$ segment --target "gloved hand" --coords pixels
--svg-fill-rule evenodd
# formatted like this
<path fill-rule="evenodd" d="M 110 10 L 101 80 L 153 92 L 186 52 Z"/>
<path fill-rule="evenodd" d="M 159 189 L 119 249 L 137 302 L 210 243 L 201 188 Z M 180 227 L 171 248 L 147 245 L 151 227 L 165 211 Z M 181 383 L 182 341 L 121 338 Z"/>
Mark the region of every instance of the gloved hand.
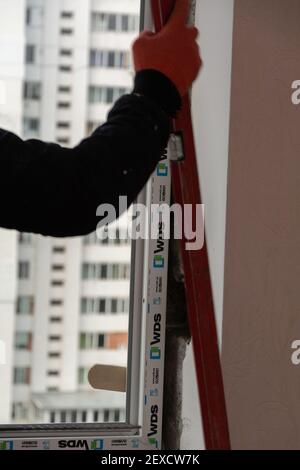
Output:
<path fill-rule="evenodd" d="M 160 32 L 156 34 L 150 31 L 143 31 L 133 44 L 133 51 L 134 63 L 136 72 L 147 69 L 152 69 L 160 71 L 171 80 L 176 87 L 181 96 L 185 95 L 196 78 L 202 65 L 199 48 L 196 39 L 199 33 L 198 28 L 187 26 L 187 22 L 189 10 L 189 0 L 177 0 L 174 10 L 168 22 Z"/>

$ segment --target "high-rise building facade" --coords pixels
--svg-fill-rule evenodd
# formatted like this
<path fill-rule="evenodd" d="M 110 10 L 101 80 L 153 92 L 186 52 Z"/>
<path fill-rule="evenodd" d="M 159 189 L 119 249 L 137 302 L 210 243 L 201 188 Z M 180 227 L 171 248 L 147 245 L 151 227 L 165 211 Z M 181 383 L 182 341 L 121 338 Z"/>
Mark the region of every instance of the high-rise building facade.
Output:
<path fill-rule="evenodd" d="M 125 394 L 92 390 L 87 381 L 88 370 L 96 363 L 126 366 L 128 325 L 130 261 L 130 242 L 126 236 L 126 216 L 116 232 L 116 240 L 99 240 L 95 233 L 88 236 L 69 239 L 58 239 L 0 230 L 0 309 L 2 328 L 0 339 L 5 346 L 5 364 L 0 365 L 0 383 L 2 399 L 0 406 L 0 423 L 55 422 L 92 422 L 121 421 L 125 419 Z M 131 45 L 138 31 L 139 19 L 139 0 L 1 0 L 7 9 L 7 16 L 0 18 L 0 42 L 7 45 L 7 49 L 0 52 L 0 120 L 0 126 L 19 133 L 26 139 L 35 138 L 58 143 L 63 146 L 74 146 L 107 118 L 107 113 L 116 99 L 132 89 L 133 75 L 131 53 Z"/>

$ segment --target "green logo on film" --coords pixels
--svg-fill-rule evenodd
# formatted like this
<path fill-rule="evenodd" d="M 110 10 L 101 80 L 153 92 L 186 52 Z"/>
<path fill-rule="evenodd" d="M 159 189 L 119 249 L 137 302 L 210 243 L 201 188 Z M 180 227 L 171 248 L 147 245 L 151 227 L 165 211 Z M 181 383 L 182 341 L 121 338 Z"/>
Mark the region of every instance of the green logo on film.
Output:
<path fill-rule="evenodd" d="M 168 176 L 168 167 L 166 163 L 159 163 L 157 167 L 157 176 Z"/>
<path fill-rule="evenodd" d="M 8 441 L 0 441 L 0 450 L 13 450 L 13 441 L 12 441 L 6 440 Z"/>
<path fill-rule="evenodd" d="M 153 263 L 153 267 L 156 268 L 164 268 L 164 260 L 163 256 L 159 255 L 155 255 L 154 258 Z"/>
<path fill-rule="evenodd" d="M 158 443 L 156 439 L 154 438 L 149 438 L 148 441 L 150 445 L 156 447 L 156 448 L 158 447 Z"/>

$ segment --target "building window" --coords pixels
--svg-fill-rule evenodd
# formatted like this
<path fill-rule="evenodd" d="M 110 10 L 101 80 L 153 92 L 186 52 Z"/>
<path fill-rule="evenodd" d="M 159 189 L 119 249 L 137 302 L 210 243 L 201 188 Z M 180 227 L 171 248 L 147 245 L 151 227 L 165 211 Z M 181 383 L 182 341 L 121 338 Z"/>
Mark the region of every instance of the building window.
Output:
<path fill-rule="evenodd" d="M 65 137 L 58 137 L 57 139 L 57 143 L 61 144 L 62 145 L 69 145 L 70 143 L 70 139 Z"/>
<path fill-rule="evenodd" d="M 29 279 L 30 275 L 30 263 L 27 261 L 20 261 L 18 267 L 18 278 L 21 279 Z"/>
<path fill-rule="evenodd" d="M 24 84 L 24 89 L 23 91 L 24 99 L 33 100 L 40 100 L 41 98 L 41 83 L 39 82 L 30 82 L 26 81 Z"/>
<path fill-rule="evenodd" d="M 114 14 L 109 14 L 108 17 L 108 30 L 111 31 L 116 31 L 117 21 L 117 16 Z"/>
<path fill-rule="evenodd" d="M 20 234 L 19 232 L 19 236 L 18 240 L 20 244 L 30 244 L 32 241 L 32 234 L 28 233 L 21 232 Z"/>
<path fill-rule="evenodd" d="M 106 313 L 110 314 L 123 313 L 128 313 L 129 309 L 129 298 L 91 298 L 83 297 L 81 300 L 81 313 L 86 314 L 102 314 Z"/>
<path fill-rule="evenodd" d="M 14 369 L 14 384 L 16 385 L 20 384 L 29 385 L 30 383 L 30 368 L 28 367 L 17 367 L 15 368 Z"/>
<path fill-rule="evenodd" d="M 66 249 L 65 246 L 54 246 L 52 249 L 53 253 L 65 253 Z"/>
<path fill-rule="evenodd" d="M 73 55 L 73 50 L 71 49 L 60 49 L 60 55 L 65 57 L 69 57 Z"/>
<path fill-rule="evenodd" d="M 40 129 L 40 120 L 36 118 L 24 118 L 23 123 L 23 132 L 26 136 L 26 134 L 34 132 L 34 133 L 38 133 Z"/>
<path fill-rule="evenodd" d="M 56 420 L 55 411 L 50 411 L 50 423 L 55 423 Z"/>
<path fill-rule="evenodd" d="M 98 336 L 97 334 L 97 348 L 103 348 L 105 344 L 105 336 L 103 334 L 99 334 Z"/>
<path fill-rule="evenodd" d="M 55 287 L 60 287 L 64 285 L 64 281 L 62 280 L 52 280 L 51 283 L 52 286 Z"/>
<path fill-rule="evenodd" d="M 87 411 L 85 410 L 83 410 L 81 414 L 81 422 L 84 423 L 87 421 Z"/>
<path fill-rule="evenodd" d="M 61 122 L 57 122 L 57 128 L 60 129 L 70 129 L 71 125 L 71 123 L 70 122 L 66 122 L 60 121 Z"/>
<path fill-rule="evenodd" d="M 61 28 L 60 30 L 60 34 L 63 35 L 72 35 L 74 32 L 75 31 L 71 28 Z"/>
<path fill-rule="evenodd" d="M 129 31 L 129 16 L 127 15 L 122 15 L 121 21 L 121 25 L 122 31 L 126 32 Z"/>
<path fill-rule="evenodd" d="M 26 65 L 27 64 L 34 64 L 36 61 L 36 46 L 34 45 L 26 45 L 25 56 Z"/>
<path fill-rule="evenodd" d="M 54 271 L 64 271 L 65 267 L 64 265 L 57 264 L 53 264 L 55 265 L 52 265 L 51 269 Z"/>
<path fill-rule="evenodd" d="M 48 370 L 47 373 L 48 376 L 59 376 L 60 374 L 60 372 L 56 370 Z"/>
<path fill-rule="evenodd" d="M 63 93 L 70 93 L 71 91 L 71 87 L 69 86 L 59 86 L 58 88 L 58 92 Z"/>
<path fill-rule="evenodd" d="M 130 264 L 101 264 L 87 263 L 83 263 L 82 268 L 82 277 L 84 280 L 91 279 L 101 279 L 105 280 L 109 279 L 114 280 L 124 280 L 130 278 Z"/>
<path fill-rule="evenodd" d="M 103 421 L 105 422 L 109 422 L 109 411 L 110 410 L 106 409 L 104 411 Z"/>
<path fill-rule="evenodd" d="M 62 423 L 66 423 L 66 418 L 67 414 L 65 410 L 63 410 L 62 412 L 61 410 L 60 417 L 60 422 Z"/>
<path fill-rule="evenodd" d="M 114 422 L 119 422 L 120 420 L 120 410 L 114 410 Z"/>
<path fill-rule="evenodd" d="M 81 350 L 94 349 L 100 349 L 105 347 L 105 336 L 104 334 L 94 333 L 80 333 L 80 348 Z"/>
<path fill-rule="evenodd" d="M 106 308 L 107 300 L 105 299 L 99 299 L 98 302 L 98 313 L 104 313 L 106 312 Z"/>
<path fill-rule="evenodd" d="M 123 87 L 108 87 L 94 86 L 90 86 L 89 91 L 89 103 L 93 104 L 98 103 L 110 104 L 114 102 L 126 93 L 129 93 L 129 89 L 127 89 Z"/>
<path fill-rule="evenodd" d="M 93 415 L 93 422 L 98 422 L 99 418 L 99 412 L 98 410 L 94 410 Z"/>
<path fill-rule="evenodd" d="M 71 103 L 69 102 L 58 102 L 57 107 L 60 109 L 67 109 L 71 108 Z"/>
<path fill-rule="evenodd" d="M 42 17 L 43 11 L 41 7 L 35 6 L 31 6 L 33 7 L 28 7 L 26 10 L 26 25 L 29 26 L 34 27 L 38 27 L 42 25 Z"/>
<path fill-rule="evenodd" d="M 61 336 L 59 335 L 50 335 L 49 337 L 49 341 L 61 341 Z"/>
<path fill-rule="evenodd" d="M 29 332 L 16 332 L 15 339 L 15 349 L 20 350 L 31 350 L 32 344 L 32 334 Z"/>
<path fill-rule="evenodd" d="M 92 134 L 95 130 L 103 124 L 103 122 L 96 122 L 90 121 L 87 123 L 87 127 L 86 132 L 88 136 Z"/>
<path fill-rule="evenodd" d="M 20 402 L 14 402 L 12 406 L 12 418 L 16 420 L 26 420 L 28 417 L 28 407 L 26 403 Z"/>
<path fill-rule="evenodd" d="M 32 21 L 32 9 L 28 7 L 26 10 L 26 25 L 30 25 Z"/>
<path fill-rule="evenodd" d="M 34 312 L 34 297 L 32 296 L 19 296 L 17 300 L 17 314 L 33 314 Z"/>
<path fill-rule="evenodd" d="M 88 383 L 88 369 L 84 367 L 79 367 L 78 372 L 78 384 L 81 385 L 87 385 Z"/>
<path fill-rule="evenodd" d="M 117 299 L 112 299 L 111 304 L 111 312 L 113 313 L 117 313 Z"/>
<path fill-rule="evenodd" d="M 72 70 L 72 66 L 60 65 L 59 67 L 59 71 L 64 72 L 71 72 Z"/>
<path fill-rule="evenodd" d="M 130 244 L 130 240 L 128 236 L 128 231 L 125 229 L 118 229 L 114 232 L 113 236 L 107 236 L 112 234 L 108 232 L 105 238 L 98 237 L 96 232 L 94 232 L 84 237 L 83 242 L 86 245 L 94 245 L 98 244 L 107 245 L 128 245 Z"/>
<path fill-rule="evenodd" d="M 94 12 L 92 12 L 92 30 L 93 32 L 108 31 L 108 20 L 109 14 Z"/>
<path fill-rule="evenodd" d="M 62 306 L 63 304 L 63 300 L 61 299 L 51 299 L 50 301 L 50 305 L 53 306 Z"/>
<path fill-rule="evenodd" d="M 115 52 L 111 51 L 109 51 L 108 54 L 108 61 L 107 66 L 110 67 L 115 67 L 115 56 L 116 56 Z"/>
<path fill-rule="evenodd" d="M 61 357 L 61 353 L 59 352 L 49 352 L 48 355 L 49 358 L 59 358 Z"/>
<path fill-rule="evenodd" d="M 113 51 L 93 49 L 90 52 L 90 67 L 97 67 L 120 68 L 129 68 L 130 64 L 130 55 L 128 51 Z"/>
<path fill-rule="evenodd" d="M 104 264 L 103 264 L 96 266 L 97 277 L 101 279 L 107 279 L 108 277 L 108 266 Z"/>
<path fill-rule="evenodd" d="M 62 317 L 50 317 L 49 319 L 50 323 L 61 323 L 63 321 Z"/>
<path fill-rule="evenodd" d="M 62 11 L 60 16 L 62 17 L 60 18 L 69 19 L 70 19 L 74 17 L 74 12 L 68 11 Z"/>
<path fill-rule="evenodd" d="M 92 12 L 91 16 L 92 30 L 94 32 L 108 32 L 112 31 L 121 32 L 137 32 L 139 29 L 139 16 L 137 15 L 116 14 L 112 13 L 108 13 Z"/>

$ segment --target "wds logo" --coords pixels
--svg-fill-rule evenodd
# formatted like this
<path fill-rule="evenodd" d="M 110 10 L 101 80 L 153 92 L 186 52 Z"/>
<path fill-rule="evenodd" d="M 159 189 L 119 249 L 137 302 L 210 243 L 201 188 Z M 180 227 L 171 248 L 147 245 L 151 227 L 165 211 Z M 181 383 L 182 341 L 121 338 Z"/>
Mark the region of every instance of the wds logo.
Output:
<path fill-rule="evenodd" d="M 160 359 L 161 355 L 161 351 L 159 347 L 158 346 L 160 342 L 161 338 L 161 322 L 162 318 L 161 314 L 155 314 L 154 316 L 153 335 L 151 343 L 150 354 L 150 358 L 154 360 L 156 360 Z"/>
<path fill-rule="evenodd" d="M 153 264 L 154 268 L 163 268 L 164 266 L 164 258 L 161 254 L 164 250 L 165 242 L 163 236 L 163 224 L 164 223 L 160 222 L 158 227 L 159 231 L 158 235 L 157 244 L 156 248 L 154 252 L 154 259 Z"/>
<path fill-rule="evenodd" d="M 60 440 L 58 444 L 59 448 L 84 449 L 89 451 L 89 446 L 87 440 Z M 103 450 L 104 446 L 104 441 L 101 439 L 97 440 L 95 440 L 91 441 L 91 444 L 90 449 L 93 450 Z"/>
<path fill-rule="evenodd" d="M 150 430 L 148 433 L 149 443 L 152 445 L 157 445 L 157 440 L 153 437 L 157 435 L 158 431 L 158 414 L 159 410 L 158 405 L 152 405 L 150 411 L 151 409 L 150 422 Z"/>

